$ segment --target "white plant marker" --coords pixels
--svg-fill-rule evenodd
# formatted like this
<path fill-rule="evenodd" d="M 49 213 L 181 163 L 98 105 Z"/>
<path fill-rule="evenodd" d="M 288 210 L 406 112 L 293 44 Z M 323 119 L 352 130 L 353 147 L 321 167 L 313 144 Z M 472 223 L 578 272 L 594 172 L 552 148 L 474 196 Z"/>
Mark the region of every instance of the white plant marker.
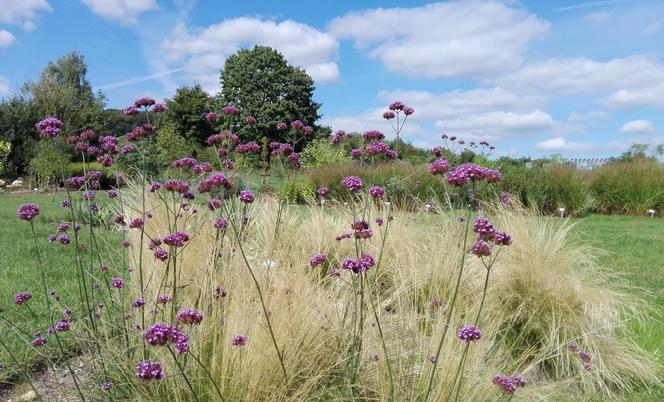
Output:
<path fill-rule="evenodd" d="M 564 218 L 565 210 L 565 208 L 559 208 L 560 216 L 562 218 Z"/>
<path fill-rule="evenodd" d="M 651 218 L 653 218 L 655 216 L 656 212 L 654 209 L 650 209 L 647 211 Z"/>

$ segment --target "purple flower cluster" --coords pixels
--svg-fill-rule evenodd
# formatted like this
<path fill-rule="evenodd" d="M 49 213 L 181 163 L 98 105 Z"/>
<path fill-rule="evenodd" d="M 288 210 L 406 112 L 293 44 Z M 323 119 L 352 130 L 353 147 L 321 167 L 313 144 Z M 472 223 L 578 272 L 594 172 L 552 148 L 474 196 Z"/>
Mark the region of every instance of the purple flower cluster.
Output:
<path fill-rule="evenodd" d="M 236 106 L 232 105 L 227 105 L 222 108 L 222 113 L 228 115 L 237 115 L 241 112 L 240 111 Z"/>
<path fill-rule="evenodd" d="M 497 170 L 483 167 L 472 163 L 465 163 L 458 166 L 451 171 L 449 173 L 446 179 L 450 185 L 458 186 L 462 186 L 471 181 L 475 182 L 484 181 L 488 183 L 494 183 L 500 181 L 501 177 L 501 173 Z"/>
<path fill-rule="evenodd" d="M 173 247 L 183 247 L 186 242 L 190 240 L 190 236 L 186 232 L 182 231 L 176 231 L 178 232 L 171 233 L 161 238 L 161 241 L 166 244 Z"/>
<path fill-rule="evenodd" d="M 115 288 L 120 289 L 124 287 L 125 283 L 123 279 L 121 278 L 113 278 L 111 281 L 111 286 Z"/>
<path fill-rule="evenodd" d="M 372 131 L 368 131 L 364 132 L 362 136 L 365 140 L 370 141 L 379 141 L 385 138 L 385 136 L 382 132 L 374 130 L 370 130 Z"/>
<path fill-rule="evenodd" d="M 202 321 L 204 317 L 204 313 L 202 311 L 194 309 L 182 309 L 177 314 L 177 320 L 186 325 L 199 325 Z"/>
<path fill-rule="evenodd" d="M 326 262 L 327 260 L 327 255 L 325 254 L 317 254 L 311 258 L 309 264 L 311 268 L 314 268 Z"/>
<path fill-rule="evenodd" d="M 176 192 L 181 194 L 185 193 L 189 191 L 189 185 L 185 182 L 181 180 L 174 179 L 170 179 L 163 183 L 160 187 L 170 192 Z M 155 184 L 154 182 L 151 186 Z"/>
<path fill-rule="evenodd" d="M 353 192 L 359 189 L 364 185 L 363 180 L 356 176 L 346 176 L 341 182 L 342 185 L 348 190 L 352 192 Z"/>
<path fill-rule="evenodd" d="M 135 108 L 142 108 L 140 107 L 148 108 L 156 103 L 154 99 L 147 97 L 143 97 L 134 101 L 133 106 Z"/>
<path fill-rule="evenodd" d="M 32 294 L 28 292 L 20 292 L 15 295 L 14 302 L 14 304 L 19 305 L 24 304 L 22 303 L 26 302 L 32 298 Z"/>
<path fill-rule="evenodd" d="M 428 170 L 430 174 L 434 175 L 442 175 L 448 171 L 449 167 L 448 161 L 444 158 L 439 158 L 434 161 L 430 166 Z"/>
<path fill-rule="evenodd" d="M 234 151 L 239 154 L 258 153 L 260 153 L 261 149 L 260 145 L 254 141 L 249 142 L 244 144 L 240 144 L 235 147 Z"/>
<path fill-rule="evenodd" d="M 160 362 L 147 360 L 139 363 L 136 367 L 136 377 L 144 381 L 149 381 L 154 379 L 158 380 L 162 379 L 164 375 L 162 366 Z"/>
<path fill-rule="evenodd" d="M 512 244 L 512 240 L 510 235 L 504 232 L 496 230 L 490 221 L 481 217 L 475 219 L 473 226 L 473 230 L 477 235 L 477 241 L 473 246 L 471 252 L 479 257 L 487 256 L 491 255 L 491 246 L 488 242 L 492 242 L 497 246 L 508 246 Z"/>
<path fill-rule="evenodd" d="M 476 326 L 472 325 L 462 326 L 457 332 L 457 335 L 459 339 L 468 343 L 476 341 L 481 338 L 481 332 Z"/>
<path fill-rule="evenodd" d="M 491 247 L 489 243 L 483 240 L 477 240 L 475 244 L 472 247 L 471 252 L 477 256 L 482 257 L 486 256 L 487 257 L 491 255 Z"/>
<path fill-rule="evenodd" d="M 372 186 L 369 190 L 370 195 L 375 199 L 378 199 L 383 197 L 385 193 L 385 191 L 382 187 L 378 186 Z"/>
<path fill-rule="evenodd" d="M 332 144 L 338 144 L 346 135 L 345 131 L 341 130 L 339 130 L 334 133 L 332 141 Z"/>
<path fill-rule="evenodd" d="M 507 394 L 513 395 L 518 387 L 525 387 L 527 382 L 524 377 L 520 376 L 515 376 L 511 377 L 501 374 L 496 374 L 492 381 L 500 390 Z"/>
<path fill-rule="evenodd" d="M 375 265 L 375 261 L 374 257 L 368 254 L 362 254 L 359 259 L 345 259 L 342 263 L 342 268 L 350 270 L 355 273 L 360 273 L 365 271 L 369 269 Z"/>
<path fill-rule="evenodd" d="M 228 226 L 228 220 L 224 218 L 217 218 L 214 223 L 213 225 L 215 229 L 222 229 Z"/>
<path fill-rule="evenodd" d="M 209 192 L 218 189 L 223 188 L 229 190 L 234 187 L 234 183 L 221 173 L 217 172 L 211 174 L 206 178 L 199 182 L 198 187 L 198 192 Z"/>
<path fill-rule="evenodd" d="M 46 138 L 53 138 L 57 136 L 60 131 L 63 124 L 59 119 L 53 116 L 49 116 L 36 124 L 36 128 L 40 131 L 41 135 Z"/>
<path fill-rule="evenodd" d="M 319 197 L 325 197 L 329 192 L 330 191 L 328 187 L 323 186 L 323 187 L 318 188 L 316 192 Z"/>
<path fill-rule="evenodd" d="M 39 207 L 35 204 L 29 204 L 24 204 L 20 206 L 17 212 L 17 215 L 19 219 L 28 221 L 32 221 L 35 217 L 39 215 L 40 211 Z"/>
<path fill-rule="evenodd" d="M 239 200 L 243 202 L 249 204 L 254 202 L 255 198 L 253 194 L 250 190 L 241 190 L 239 194 Z"/>
<path fill-rule="evenodd" d="M 232 339 L 231 344 L 234 346 L 245 346 L 247 341 L 247 337 L 243 335 L 237 335 Z"/>
<path fill-rule="evenodd" d="M 149 345 L 156 346 L 167 346 L 173 344 L 178 353 L 182 354 L 189 351 L 189 344 L 188 346 L 189 337 L 179 328 L 163 322 L 159 322 L 151 326 L 143 332 L 143 338 Z"/>
<path fill-rule="evenodd" d="M 144 224 L 143 218 L 137 217 L 131 220 L 128 225 L 129 228 L 139 228 L 137 229 L 143 228 Z"/>

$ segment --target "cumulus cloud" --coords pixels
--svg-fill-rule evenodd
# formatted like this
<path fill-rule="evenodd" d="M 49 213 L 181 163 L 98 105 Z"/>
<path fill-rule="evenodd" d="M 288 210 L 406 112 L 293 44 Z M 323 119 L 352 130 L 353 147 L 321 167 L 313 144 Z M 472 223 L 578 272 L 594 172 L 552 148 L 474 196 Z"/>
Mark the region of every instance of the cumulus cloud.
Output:
<path fill-rule="evenodd" d="M 52 9 L 46 0 L 0 0 L 0 23 L 12 24 L 17 25 L 26 30 L 30 30 L 35 28 L 35 23 L 37 12 L 42 11 L 52 11 Z"/>
<path fill-rule="evenodd" d="M 506 71 L 519 65 L 523 60 L 529 44 L 548 30 L 549 24 L 522 10 L 498 1 L 475 1 L 435 3 L 413 8 L 381 8 L 349 13 L 330 22 L 329 31 L 339 38 L 353 40 L 358 49 L 366 49 L 370 57 L 381 61 L 388 70 L 420 77 L 463 76 L 479 76 L 499 71 Z"/>
<path fill-rule="evenodd" d="M 593 144 L 582 142 L 571 142 L 563 137 L 557 137 L 552 139 L 539 142 L 535 145 L 535 149 L 539 151 L 552 152 L 560 152 L 575 153 L 593 151 L 599 150 L 597 146 Z"/>
<path fill-rule="evenodd" d="M 139 15 L 147 11 L 158 9 L 155 0 L 79 0 L 85 5 L 95 14 L 110 20 L 115 20 L 122 23 L 129 24 L 135 23 Z"/>
<path fill-rule="evenodd" d="M 11 94 L 11 92 L 8 79 L 2 76 L 0 76 L 0 98 L 7 96 Z"/>
<path fill-rule="evenodd" d="M 654 126 L 652 122 L 648 120 L 634 120 L 628 122 L 624 124 L 620 130 L 621 133 L 632 134 L 652 134 L 655 130 Z"/>
<path fill-rule="evenodd" d="M 0 30 L 0 48 L 2 48 L 11 45 L 15 40 L 16 39 L 12 33 L 8 31 L 4 30 Z"/>
<path fill-rule="evenodd" d="M 501 139 L 540 134 L 554 128 L 554 120 L 549 114 L 540 110 L 535 110 L 531 112 L 519 112 L 499 111 L 463 116 L 443 121 L 436 122 L 435 126 L 450 134 L 460 135 L 469 138 L 480 140 L 496 141 Z"/>
<path fill-rule="evenodd" d="M 608 107 L 628 108 L 647 105 L 664 106 L 664 64 L 650 57 L 638 55 L 628 57 L 612 59 L 606 62 L 602 62 L 583 57 L 577 58 L 554 58 L 526 65 L 495 80 L 500 85 L 521 90 L 535 90 L 546 91 L 558 94 L 609 94 L 603 101 Z"/>
<path fill-rule="evenodd" d="M 243 47 L 251 47 L 255 45 L 268 45 L 280 51 L 291 64 L 302 67 L 319 83 L 334 81 L 339 78 L 339 70 L 335 61 L 338 50 L 338 41 L 331 35 L 320 31 L 310 26 L 290 20 L 279 22 L 249 17 L 241 17 L 223 21 L 203 28 L 190 28 L 182 24 L 177 25 L 174 31 L 161 44 L 165 63 L 171 66 L 184 66 L 185 72 L 189 78 L 199 81 L 207 91 L 216 92 L 219 88 L 219 71 L 227 57 Z"/>

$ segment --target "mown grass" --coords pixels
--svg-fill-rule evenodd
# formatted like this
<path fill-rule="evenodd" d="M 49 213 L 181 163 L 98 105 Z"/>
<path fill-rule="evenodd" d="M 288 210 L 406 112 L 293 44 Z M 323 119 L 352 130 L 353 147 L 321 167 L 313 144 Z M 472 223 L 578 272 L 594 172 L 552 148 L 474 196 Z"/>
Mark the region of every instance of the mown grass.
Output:
<path fill-rule="evenodd" d="M 66 211 L 59 207 L 63 194 L 55 196 L 28 194 L 24 195 L 0 195 L 0 238 L 3 242 L 0 252 L 0 304 L 3 308 L 2 316 L 13 322 L 21 330 L 30 335 L 36 328 L 45 331 L 49 323 L 43 308 L 44 298 L 39 292 L 39 268 L 28 223 L 17 221 L 15 213 L 19 205 L 28 202 L 36 202 L 41 206 L 42 212 L 35 225 L 45 263 L 48 268 L 49 288 L 55 288 L 63 301 L 76 299 L 77 285 L 73 261 L 73 245 L 47 244 L 46 237 L 55 231 L 58 223 L 66 220 Z M 592 216 L 578 221 L 575 232 L 581 242 L 588 243 L 604 251 L 600 258 L 600 264 L 622 274 L 635 293 L 651 302 L 654 307 L 653 312 L 664 310 L 664 271 L 661 266 L 664 259 L 664 249 L 661 245 L 664 238 L 664 222 L 660 219 L 613 216 Z M 0 335 L 19 361 L 18 368 L 6 351 L 0 348 L 0 361 L 5 367 L 0 373 L 0 383 L 20 379 L 20 368 L 36 368 L 43 361 L 29 344 L 30 338 L 23 336 L 4 322 L 0 324 Z M 634 340 L 664 364 L 664 316 L 653 313 L 651 320 L 644 325 L 634 324 L 636 335 Z M 34 295 L 30 305 L 37 314 L 37 318 L 30 318 L 29 314 L 13 305 L 13 299 L 16 292 L 32 290 Z M 625 400 L 664 400 L 664 388 L 648 390 L 640 389 L 625 396 Z M 98 230 L 98 240 L 119 242 L 119 237 Z M 74 342 L 70 339 L 67 346 L 71 352 L 75 350 Z M 81 236 L 87 236 L 87 230 L 81 230 Z"/>
<path fill-rule="evenodd" d="M 651 353 L 664 366 L 664 246 L 664 220 L 642 217 L 593 215 L 579 220 L 574 230 L 580 241 L 586 242 L 603 251 L 598 260 L 601 265 L 621 274 L 627 282 L 639 296 L 647 300 L 654 308 L 649 321 L 642 325 L 634 323 L 635 342 Z M 638 390 L 626 396 L 626 400 L 639 401 L 647 401 L 664 400 L 664 387 L 650 390 Z"/>
<path fill-rule="evenodd" d="M 56 242 L 49 245 L 47 239 L 49 235 L 57 232 L 58 223 L 67 222 L 68 211 L 60 206 L 60 201 L 67 196 L 61 193 L 55 195 L 40 194 L 0 195 L 0 272 L 0 336 L 3 342 L 11 351 L 11 356 L 4 347 L 0 347 L 0 362 L 3 368 L 0 372 L 0 386 L 22 380 L 22 374 L 29 370 L 39 370 L 47 359 L 39 353 L 46 353 L 31 346 L 32 335 L 37 329 L 45 336 L 47 328 L 51 326 L 42 289 L 39 263 L 29 223 L 17 220 L 16 211 L 20 205 L 26 203 L 37 203 L 41 209 L 40 215 L 35 219 L 35 228 L 39 249 L 45 268 L 48 290 L 55 289 L 60 301 L 52 299 L 56 320 L 60 319 L 62 309 L 66 306 L 77 307 L 71 304 L 78 299 L 78 285 L 74 260 L 74 240 L 70 229 L 71 244 L 64 246 Z M 95 229 L 95 234 L 102 250 L 106 248 L 103 244 L 110 241 L 119 242 L 118 236 L 103 230 Z M 18 306 L 14 305 L 14 295 L 22 291 L 30 291 L 34 297 L 24 305 Z M 76 353 L 76 341 L 67 334 L 62 334 L 61 339 L 68 353 Z M 89 237 L 89 226 L 83 226 L 79 232 L 82 242 L 87 244 Z M 112 256 L 106 253 L 105 257 L 115 271 L 119 269 Z M 89 256 L 89 249 L 80 249 L 87 265 Z"/>

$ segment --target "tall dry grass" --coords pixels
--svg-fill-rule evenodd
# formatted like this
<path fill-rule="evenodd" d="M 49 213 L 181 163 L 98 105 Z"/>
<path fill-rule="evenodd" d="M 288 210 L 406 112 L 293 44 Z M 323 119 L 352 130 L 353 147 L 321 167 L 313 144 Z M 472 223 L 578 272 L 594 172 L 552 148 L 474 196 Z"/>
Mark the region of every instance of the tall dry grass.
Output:
<path fill-rule="evenodd" d="M 275 237 L 278 202 L 267 199 L 252 205 L 242 246 L 264 292 L 269 313 L 290 376 L 284 381 L 255 288 L 237 244 L 228 236 L 216 245 L 211 213 L 201 207 L 197 213 L 183 212 L 181 228 L 195 236 L 182 251 L 179 283 L 182 306 L 200 308 L 207 314 L 202 324 L 189 330 L 191 350 L 184 367 L 201 400 L 218 400 L 204 365 L 228 401 L 387 400 L 389 394 L 388 359 L 394 371 L 396 400 L 420 400 L 426 391 L 431 355 L 435 351 L 458 268 L 462 228 L 456 217 L 448 214 L 393 212 L 381 267 L 368 271 L 369 290 L 366 296 L 375 302 L 389 355 L 384 355 L 376 323 L 370 311 L 364 332 L 361 372 L 352 388 L 347 381 L 350 306 L 356 296 L 348 283 L 353 275 L 345 271 L 340 278 L 326 276 L 326 269 L 308 267 L 310 256 L 323 252 L 337 267 L 340 260 L 355 253 L 351 240 L 337 242 L 334 237 L 348 230 L 352 216 L 342 208 L 286 207 Z M 582 392 L 597 392 L 609 399 L 633 384 L 658 384 L 659 368 L 630 338 L 627 321 L 640 319 L 646 305 L 627 294 L 618 279 L 601 269 L 594 258 L 595 251 L 570 240 L 570 223 L 538 217 L 525 211 L 499 207 L 492 219 L 515 239 L 513 245 L 503 250 L 491 273 L 488 294 L 481 321 L 482 339 L 470 346 L 459 400 L 496 400 L 501 394 L 491 382 L 494 373 L 522 374 L 530 383 L 514 395 L 517 400 L 556 400 L 565 395 L 580 397 Z M 137 351 L 131 360 L 109 345 L 105 352 L 120 370 L 115 387 L 126 387 L 138 400 L 192 400 L 166 350 L 152 347 L 149 352 L 166 364 L 166 379 L 158 384 L 143 384 L 133 379 L 133 367 L 140 358 L 141 332 L 129 335 Z M 485 269 L 473 255 L 468 260 L 452 320 L 452 331 L 474 319 L 481 298 Z M 464 345 L 454 336 L 448 336 L 443 348 L 431 400 L 444 400 L 450 391 Z M 163 263 L 154 260 L 149 250 L 144 250 L 144 269 L 147 274 L 146 308 L 156 299 L 165 271 Z M 153 218 L 145 222 L 148 236 L 168 234 L 167 211 L 153 195 L 146 201 Z M 565 348 L 570 341 L 593 354 L 593 371 L 583 370 L 580 360 Z M 140 193 L 135 189 L 124 193 L 126 208 L 140 209 Z M 249 337 L 245 348 L 230 345 L 235 334 Z M 369 243 L 369 252 L 379 254 L 380 236 L 376 235 Z M 227 290 L 227 295 L 215 301 L 213 293 L 219 285 Z M 168 312 L 158 311 L 149 322 L 168 320 Z M 132 259 L 138 259 L 138 238 L 133 238 Z M 214 266 L 214 252 L 220 252 L 219 264 Z M 386 212 L 372 209 L 372 218 Z"/>

